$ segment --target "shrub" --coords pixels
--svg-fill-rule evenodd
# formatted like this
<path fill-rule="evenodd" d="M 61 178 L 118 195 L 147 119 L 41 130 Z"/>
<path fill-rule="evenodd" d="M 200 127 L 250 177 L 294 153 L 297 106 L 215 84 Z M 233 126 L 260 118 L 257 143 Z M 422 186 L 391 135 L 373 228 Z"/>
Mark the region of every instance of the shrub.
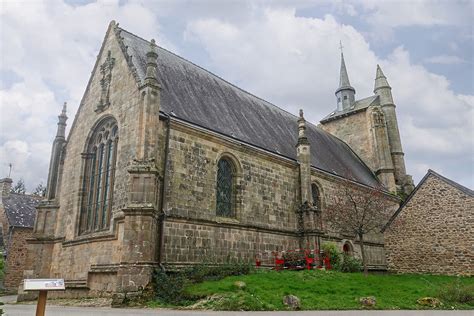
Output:
<path fill-rule="evenodd" d="M 248 274 L 252 272 L 254 268 L 252 264 L 241 262 L 231 262 L 233 261 L 222 264 L 203 263 L 193 266 L 187 269 L 182 272 L 188 280 L 194 283 L 198 283 L 207 280 L 218 280 L 228 276 L 243 275 Z"/>
<path fill-rule="evenodd" d="M 181 302 L 187 298 L 184 291 L 186 281 L 183 275 L 180 273 L 167 274 L 166 272 L 160 270 L 156 270 L 154 274 L 154 282 L 155 288 L 156 298 L 166 303 L 170 303 L 175 304 Z"/>
<path fill-rule="evenodd" d="M 199 283 L 208 280 L 218 280 L 228 276 L 242 275 L 251 273 L 254 269 L 251 264 L 240 262 L 227 262 L 227 263 L 216 265 L 202 263 L 180 271 L 172 273 L 167 273 L 157 269 L 154 274 L 154 286 L 157 299 L 165 303 L 176 304 L 180 304 L 190 300 L 195 300 L 196 297 L 191 296 L 185 292 L 186 285 L 193 283 Z"/>
<path fill-rule="evenodd" d="M 285 267 L 289 268 L 290 269 L 303 269 L 305 266 L 305 258 L 304 253 L 300 252 L 288 252 L 283 255 L 285 262 Z"/>
<path fill-rule="evenodd" d="M 325 256 L 329 256 L 330 262 L 332 269 L 337 270 L 339 270 L 340 265 L 341 261 L 341 257 L 340 253 L 336 244 L 332 243 L 326 243 L 322 245 L 322 246 Z"/>
<path fill-rule="evenodd" d="M 342 256 L 342 261 L 339 266 L 339 270 L 342 272 L 360 272 L 362 269 L 362 263 L 360 259 L 356 258 L 345 253 L 343 253 Z"/>
<path fill-rule="evenodd" d="M 439 297 L 445 302 L 449 303 L 474 304 L 474 284 L 463 284 L 458 277 L 456 280 L 440 288 L 438 292 Z"/>

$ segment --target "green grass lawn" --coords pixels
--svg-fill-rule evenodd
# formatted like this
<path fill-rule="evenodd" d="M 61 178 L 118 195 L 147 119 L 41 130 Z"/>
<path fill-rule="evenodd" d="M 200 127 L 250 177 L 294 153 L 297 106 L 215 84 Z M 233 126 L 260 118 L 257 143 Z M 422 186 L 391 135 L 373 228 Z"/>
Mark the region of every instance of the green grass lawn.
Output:
<path fill-rule="evenodd" d="M 282 301 L 283 296 L 290 294 L 298 296 L 301 301 L 301 310 L 361 309 L 358 298 L 368 296 L 375 296 L 377 301 L 376 309 L 421 309 L 428 308 L 417 304 L 417 299 L 428 296 L 439 297 L 439 291 L 454 282 L 469 286 L 469 291 L 474 290 L 474 278 L 470 277 L 459 278 L 445 276 L 423 275 L 406 275 L 372 274 L 367 277 L 360 273 L 347 273 L 318 271 L 259 271 L 250 275 L 228 277 L 217 281 L 208 281 L 188 286 L 185 291 L 192 296 L 209 298 L 201 302 L 195 307 L 222 310 L 287 310 Z M 443 302 L 442 309 L 474 309 L 474 302 L 461 304 L 439 299 Z M 234 285 L 234 281 L 244 281 L 247 285 L 244 290 L 237 290 Z"/>

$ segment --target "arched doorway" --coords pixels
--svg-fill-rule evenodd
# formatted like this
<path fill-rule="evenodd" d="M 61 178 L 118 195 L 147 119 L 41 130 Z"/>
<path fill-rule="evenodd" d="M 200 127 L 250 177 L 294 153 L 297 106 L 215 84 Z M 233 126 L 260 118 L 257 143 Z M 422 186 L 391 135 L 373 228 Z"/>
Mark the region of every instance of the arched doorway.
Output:
<path fill-rule="evenodd" d="M 353 247 L 351 243 L 347 241 L 343 244 L 343 250 L 344 254 L 351 256 L 353 255 Z"/>

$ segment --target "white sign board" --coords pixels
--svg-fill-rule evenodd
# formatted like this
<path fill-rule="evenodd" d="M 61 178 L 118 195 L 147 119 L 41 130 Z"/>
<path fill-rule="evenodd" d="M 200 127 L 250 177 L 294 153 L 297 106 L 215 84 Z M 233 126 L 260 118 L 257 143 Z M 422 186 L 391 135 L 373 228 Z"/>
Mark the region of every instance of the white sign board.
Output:
<path fill-rule="evenodd" d="M 39 290 L 65 290 L 65 286 L 64 279 L 24 279 L 24 291 Z"/>

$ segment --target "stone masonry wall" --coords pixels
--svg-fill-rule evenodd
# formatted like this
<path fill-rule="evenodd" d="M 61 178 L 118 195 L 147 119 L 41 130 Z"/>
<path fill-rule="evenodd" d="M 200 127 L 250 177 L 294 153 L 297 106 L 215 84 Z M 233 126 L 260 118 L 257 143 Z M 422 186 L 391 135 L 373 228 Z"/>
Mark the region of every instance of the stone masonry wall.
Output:
<path fill-rule="evenodd" d="M 313 168 L 312 177 L 312 183 L 316 183 L 320 192 L 321 206 L 321 210 L 323 214 L 325 209 L 332 201 L 335 194 L 339 193 L 344 183 L 331 177 L 321 172 L 315 171 Z M 384 241 L 383 234 L 379 233 L 370 233 L 364 236 L 367 259 L 369 266 L 376 268 L 384 269 L 386 266 L 386 261 L 384 249 Z M 323 230 L 327 236 L 320 241 L 323 243 L 328 242 L 332 242 L 337 244 L 342 253 L 343 245 L 346 240 L 350 241 L 353 247 L 353 252 L 356 257 L 361 258 L 360 245 L 356 237 L 354 236 L 342 236 L 329 227 L 327 223 L 323 222 Z M 393 204 L 393 212 L 398 208 L 398 201 L 395 199 L 390 199 Z"/>
<path fill-rule="evenodd" d="M 256 253 L 279 251 L 298 248 L 296 209 L 299 204 L 299 182 L 298 165 L 294 162 L 256 151 L 218 137 L 214 137 L 205 132 L 200 132 L 173 122 L 170 136 L 169 167 L 169 183 L 167 191 L 167 216 L 164 229 L 164 248 L 163 261 L 170 265 L 185 265 L 212 259 L 221 262 L 229 257 L 252 261 Z M 237 166 L 237 187 L 235 191 L 237 198 L 236 216 L 232 218 L 216 217 L 215 198 L 217 163 L 221 156 L 230 157 Z M 320 188 L 323 210 L 325 204 L 344 182 L 325 174 L 313 170 L 312 182 L 316 182 Z M 369 257 L 372 265 L 384 266 L 386 257 L 383 252 L 383 237 L 380 233 L 367 237 Z M 340 241 L 342 237 L 334 235 L 331 240 Z M 356 254 L 359 246 L 354 247 Z"/>
<path fill-rule="evenodd" d="M 5 270 L 4 285 L 6 289 L 12 291 L 16 291 L 23 279 L 23 271 L 27 268 L 26 264 L 27 252 L 27 244 L 26 239 L 31 238 L 32 234 L 32 228 L 14 228 L 12 233 L 11 240 L 9 245 L 8 254 L 5 264 Z"/>
<path fill-rule="evenodd" d="M 67 280 L 87 280 L 92 265 L 101 264 L 113 265 L 120 263 L 123 232 L 123 226 L 121 210 L 127 205 L 129 178 L 127 167 L 136 154 L 137 144 L 137 133 L 139 118 L 139 107 L 140 97 L 135 78 L 132 74 L 113 31 L 111 31 L 105 39 L 102 52 L 99 58 L 96 69 L 92 74 L 89 85 L 85 93 L 68 137 L 62 180 L 60 184 L 59 205 L 55 236 L 59 241 L 54 245 L 51 260 L 51 276 L 63 277 Z M 81 205 L 80 198 L 83 182 L 83 168 L 84 162 L 80 154 L 85 151 L 86 145 L 94 127 L 99 121 L 108 116 L 113 116 L 117 121 L 119 135 L 113 192 L 112 217 L 109 230 L 78 237 L 78 222 Z M 95 112 L 101 96 L 101 78 L 100 67 L 105 61 L 110 50 L 110 57 L 115 59 L 110 86 L 110 106 L 100 113 Z M 101 271 L 96 271 L 92 277 L 99 280 Z M 110 271 L 104 271 L 104 279 L 110 279 Z M 92 280 L 88 286 L 94 286 L 100 283 Z M 102 290 L 108 285 L 104 283 L 98 290 Z"/>
<path fill-rule="evenodd" d="M 408 202 L 385 232 L 385 243 L 389 270 L 401 273 L 417 273 L 474 275 L 474 198 L 467 195 L 434 175 L 430 175 Z"/>
<path fill-rule="evenodd" d="M 167 205 L 168 217 L 165 224 L 164 262 L 176 264 L 199 262 L 211 255 L 218 261 L 222 261 L 228 256 L 245 259 L 252 259 L 256 250 L 276 250 L 286 246 L 294 248 L 297 244 L 296 233 L 296 208 L 298 203 L 298 169 L 294 162 L 259 154 L 229 141 L 224 141 L 179 125 L 174 123 L 170 134 L 169 167 L 169 186 L 167 192 Z M 224 156 L 230 158 L 236 167 L 235 200 L 235 216 L 230 218 L 216 216 L 216 201 L 215 192 L 218 160 Z"/>
<path fill-rule="evenodd" d="M 369 166 L 371 170 L 375 170 L 377 164 L 376 155 L 373 151 L 371 137 L 369 133 L 369 126 L 366 112 L 365 110 L 346 117 L 339 118 L 320 125 L 324 130 L 332 134 L 346 142 L 357 155 Z"/>

